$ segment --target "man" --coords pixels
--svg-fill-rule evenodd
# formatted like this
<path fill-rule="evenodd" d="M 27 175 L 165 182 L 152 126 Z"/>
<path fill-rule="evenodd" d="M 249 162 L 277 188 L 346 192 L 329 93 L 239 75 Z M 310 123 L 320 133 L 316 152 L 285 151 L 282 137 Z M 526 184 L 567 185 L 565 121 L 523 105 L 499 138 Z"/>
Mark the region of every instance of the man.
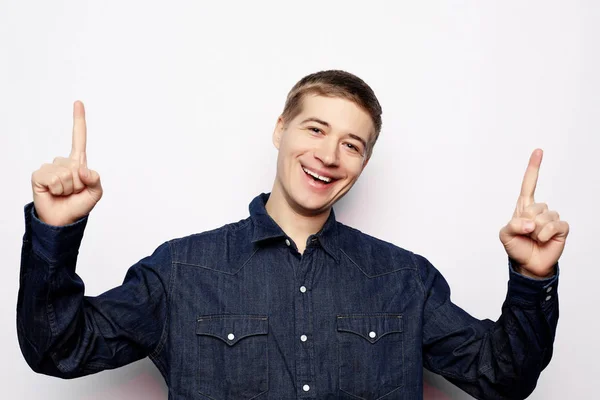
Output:
<path fill-rule="evenodd" d="M 32 174 L 34 201 L 25 207 L 26 229 L 23 245 L 17 320 L 21 350 L 34 371 L 69 379 L 113 368 L 150 356 L 165 378 L 171 399 L 422 399 L 422 366 L 442 375 L 478 399 L 521 399 L 531 394 L 540 373 L 550 360 L 558 315 L 557 289 L 558 263 L 570 227 L 544 204 L 533 202 L 542 153 L 537 149 L 531 156 L 513 218 L 499 233 L 510 260 L 508 294 L 498 322 L 476 320 L 450 301 L 449 288 L 443 277 L 424 257 L 369 236 L 335 221 L 332 206 L 352 187 L 368 163 L 381 128 L 381 108 L 371 88 L 359 78 L 344 71 L 324 71 L 304 77 L 291 90 L 273 133 L 273 143 L 278 150 L 277 171 L 272 193 L 257 196 L 250 204 L 250 218 L 215 230 L 168 241 L 130 268 L 122 285 L 96 297 L 85 297 L 82 280 L 75 274 L 76 259 L 89 213 L 103 195 L 99 174 L 87 168 L 85 115 L 82 103 L 74 104 L 73 146 L 69 158 L 58 158 Z"/>

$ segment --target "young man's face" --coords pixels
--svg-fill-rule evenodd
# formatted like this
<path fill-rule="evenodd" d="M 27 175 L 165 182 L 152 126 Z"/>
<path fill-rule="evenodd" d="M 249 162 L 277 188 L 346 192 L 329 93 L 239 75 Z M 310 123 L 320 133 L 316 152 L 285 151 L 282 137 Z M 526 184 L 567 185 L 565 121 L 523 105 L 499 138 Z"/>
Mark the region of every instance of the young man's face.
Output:
<path fill-rule="evenodd" d="M 275 185 L 281 192 L 295 211 L 305 215 L 318 214 L 326 211 L 350 189 L 356 181 L 367 163 L 367 146 L 375 128 L 370 115 L 354 103 L 346 99 L 313 95 L 308 95 L 303 98 L 302 112 L 286 124 L 281 117 L 278 121 L 273 137 L 274 144 L 279 150 Z"/>

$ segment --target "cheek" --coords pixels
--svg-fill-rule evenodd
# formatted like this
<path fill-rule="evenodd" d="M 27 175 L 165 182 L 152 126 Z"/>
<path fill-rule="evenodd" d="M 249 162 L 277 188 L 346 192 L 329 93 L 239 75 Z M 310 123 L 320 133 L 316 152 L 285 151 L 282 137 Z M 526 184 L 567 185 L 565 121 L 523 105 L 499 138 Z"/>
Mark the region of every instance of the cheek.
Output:
<path fill-rule="evenodd" d="M 362 172 L 363 168 L 363 159 L 361 158 L 356 158 L 352 157 L 351 159 L 348 159 L 346 163 L 345 163 L 348 176 L 350 176 L 354 178 L 358 178 Z"/>
<path fill-rule="evenodd" d="M 295 147 L 295 143 L 297 140 L 293 132 L 286 132 L 282 137 L 280 141 L 280 151 L 288 152 Z"/>
<path fill-rule="evenodd" d="M 292 169 L 292 165 L 297 158 L 299 153 L 297 148 L 293 146 L 290 146 L 290 143 L 282 141 L 280 144 L 280 146 L 277 157 L 277 161 L 278 173 L 281 173 L 285 175 L 288 175 Z"/>
<path fill-rule="evenodd" d="M 312 151 L 314 146 L 312 142 L 301 137 L 299 138 L 289 139 L 284 142 L 282 141 L 280 148 L 280 152 L 283 152 L 284 156 L 288 158 L 295 158 L 308 152 Z"/>

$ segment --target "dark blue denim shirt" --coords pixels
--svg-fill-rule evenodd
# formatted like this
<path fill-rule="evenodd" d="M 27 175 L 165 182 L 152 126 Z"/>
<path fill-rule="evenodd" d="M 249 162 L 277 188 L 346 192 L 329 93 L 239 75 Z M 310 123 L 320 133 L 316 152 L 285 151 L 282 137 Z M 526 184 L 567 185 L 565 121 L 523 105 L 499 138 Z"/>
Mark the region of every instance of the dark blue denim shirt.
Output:
<path fill-rule="evenodd" d="M 539 374 L 550 360 L 558 317 L 557 276 L 546 280 L 535 280 L 519 275 L 509 266 L 508 292 L 499 321 L 477 320 L 450 301 L 450 290 L 444 278 L 424 257 L 372 237 L 336 221 L 333 211 L 321 231 L 309 237 L 304 254 L 298 253 L 296 245 L 269 216 L 264 207 L 269 195 L 261 194 L 250 203 L 250 218 L 214 230 L 168 241 L 129 269 L 122 285 L 95 297 L 84 296 L 84 284 L 74 269 L 88 217 L 66 227 L 52 227 L 38 220 L 31 202 L 25 208 L 26 230 L 23 242 L 17 313 L 18 338 L 24 357 L 34 371 L 64 378 L 73 378 L 124 365 L 148 356 L 163 375 L 169 388 L 169 399 L 421 399 L 423 395 L 423 367 L 440 374 L 478 399 L 524 399 L 535 387 Z"/>

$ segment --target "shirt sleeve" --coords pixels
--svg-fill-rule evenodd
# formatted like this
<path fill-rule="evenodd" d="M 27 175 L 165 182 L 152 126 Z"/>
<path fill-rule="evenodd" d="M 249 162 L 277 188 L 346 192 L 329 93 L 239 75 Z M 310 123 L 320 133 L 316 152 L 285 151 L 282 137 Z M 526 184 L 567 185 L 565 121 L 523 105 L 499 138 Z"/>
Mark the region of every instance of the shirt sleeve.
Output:
<path fill-rule="evenodd" d="M 558 319 L 558 263 L 555 267 L 555 274 L 552 278 L 536 280 L 515 272 L 509 260 L 509 278 L 507 295 L 502 307 L 501 317 L 496 321 L 475 319 L 451 301 L 449 285 L 437 269 L 422 256 L 415 255 L 425 295 L 423 338 L 424 367 L 442 376 L 478 399 L 524 399 L 534 390 L 541 371 L 547 366 L 551 358 Z"/>
<path fill-rule="evenodd" d="M 17 306 L 17 330 L 20 347 L 26 361 L 34 371 L 64 378 L 72 378 L 118 367 L 149 356 L 162 371 L 160 352 L 165 339 L 168 314 L 169 284 L 172 263 L 170 246 L 168 242 L 158 247 L 151 256 L 144 258 L 129 268 L 122 284 L 96 297 L 84 296 L 84 282 L 75 272 L 76 261 L 87 221 L 87 216 L 72 224 L 60 227 L 51 226 L 38 219 L 32 202 L 25 206 L 25 233 L 23 237 Z"/>

